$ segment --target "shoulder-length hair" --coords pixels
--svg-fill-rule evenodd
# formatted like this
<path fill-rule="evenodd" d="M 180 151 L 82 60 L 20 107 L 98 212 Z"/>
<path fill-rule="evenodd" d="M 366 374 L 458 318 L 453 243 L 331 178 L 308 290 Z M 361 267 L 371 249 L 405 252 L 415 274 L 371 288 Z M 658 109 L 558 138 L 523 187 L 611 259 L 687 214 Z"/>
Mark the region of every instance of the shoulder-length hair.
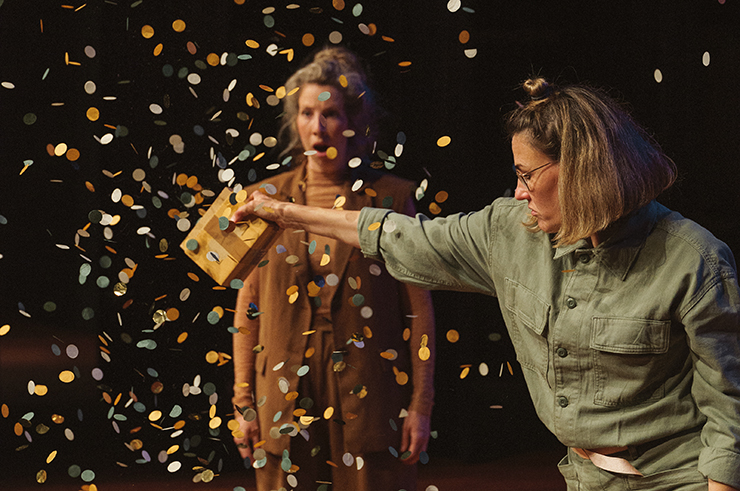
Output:
<path fill-rule="evenodd" d="M 292 75 L 287 81 L 285 87 L 288 95 L 283 101 L 284 109 L 281 126 L 278 136 L 284 146 L 280 156 L 290 155 L 299 160 L 303 158 L 303 150 L 296 124 L 299 107 L 300 88 L 307 84 L 327 85 L 333 87 L 342 94 L 345 112 L 348 118 L 350 128 L 355 134 L 349 138 L 348 147 L 351 156 L 362 157 L 370 153 L 376 134 L 376 108 L 373 94 L 368 85 L 366 73 L 358 57 L 351 51 L 343 47 L 326 47 L 317 52 L 310 61 Z"/>
<path fill-rule="evenodd" d="M 506 116 L 505 127 L 510 138 L 517 134 L 525 136 L 533 147 L 559 163 L 559 181 L 558 186 L 561 227 L 554 239 L 555 246 L 572 244 L 605 229 L 613 222 L 647 204 L 672 185 L 676 178 L 676 168 L 674 162 L 664 154 L 660 147 L 620 104 L 599 89 L 578 85 L 559 87 L 549 84 L 542 78 L 525 80 L 523 87 L 530 97 L 530 101 L 517 107 Z M 538 230 L 535 217 L 524 223 L 532 230 Z"/>

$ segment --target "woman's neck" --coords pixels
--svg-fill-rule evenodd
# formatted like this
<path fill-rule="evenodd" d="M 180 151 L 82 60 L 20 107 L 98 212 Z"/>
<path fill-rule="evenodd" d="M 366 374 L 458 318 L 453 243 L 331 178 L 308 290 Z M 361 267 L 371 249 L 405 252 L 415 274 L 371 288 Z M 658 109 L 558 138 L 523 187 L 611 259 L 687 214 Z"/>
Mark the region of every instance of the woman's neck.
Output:
<path fill-rule="evenodd" d="M 344 165 L 321 165 L 323 164 L 313 162 L 309 160 L 307 164 L 307 172 L 306 176 L 308 181 L 327 181 L 336 183 L 344 181 L 347 177 L 348 173 L 348 168 Z"/>

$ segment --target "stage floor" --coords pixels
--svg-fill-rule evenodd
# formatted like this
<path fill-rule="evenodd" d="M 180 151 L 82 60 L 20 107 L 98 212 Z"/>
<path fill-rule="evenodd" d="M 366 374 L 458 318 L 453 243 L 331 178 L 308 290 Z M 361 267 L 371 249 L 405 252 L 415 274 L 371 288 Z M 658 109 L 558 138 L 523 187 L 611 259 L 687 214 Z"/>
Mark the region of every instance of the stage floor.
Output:
<path fill-rule="evenodd" d="M 433 465 L 429 464 L 420 466 L 420 476 L 417 491 L 455 491 L 468 490 L 507 491 L 564 491 L 566 486 L 556 467 L 557 463 L 563 455 L 563 451 L 551 451 L 544 453 L 535 453 L 518 455 L 483 463 L 464 463 L 436 458 Z M 195 483 L 182 472 L 169 476 L 165 479 L 158 477 L 138 480 L 127 475 L 126 480 L 95 482 L 98 491 L 122 491 L 127 490 L 148 491 L 170 490 L 187 491 L 231 491 L 240 486 L 246 491 L 255 491 L 253 471 L 244 471 L 243 475 L 232 471 L 215 477 L 212 481 Z M 47 491 L 76 491 L 82 489 L 82 482 L 78 479 L 73 481 L 67 476 L 50 476 L 47 482 L 41 485 L 35 482 L 33 474 L 26 480 L 0 481 L 0 488 L 16 491 L 40 490 Z"/>

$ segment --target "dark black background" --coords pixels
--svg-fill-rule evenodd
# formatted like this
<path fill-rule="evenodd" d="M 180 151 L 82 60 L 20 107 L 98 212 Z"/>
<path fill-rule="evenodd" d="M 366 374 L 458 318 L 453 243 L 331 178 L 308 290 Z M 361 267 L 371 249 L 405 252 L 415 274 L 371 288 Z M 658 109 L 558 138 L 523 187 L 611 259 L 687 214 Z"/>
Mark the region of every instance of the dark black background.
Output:
<path fill-rule="evenodd" d="M 11 325 L 10 333 L 0 338 L 0 403 L 9 406 L 10 416 L 0 420 L 0 451 L 11 472 L 31 478 L 43 468 L 60 481 L 69 480 L 66 469 L 73 463 L 102 475 L 144 471 L 167 474 L 155 455 L 174 441 L 148 424 L 146 414 L 157 406 L 167 413 L 175 403 L 183 406 L 187 437 L 202 436 L 203 442 L 182 460 L 188 469 L 198 462 L 211 469 L 239 467 L 224 423 L 219 434 L 209 434 L 207 396 L 182 398 L 181 387 L 198 375 L 217 386 L 219 415 L 228 420 L 232 364 L 217 367 L 204 361 L 210 349 L 230 354 L 230 313 L 213 326 L 205 318 L 214 307 L 232 308 L 234 291 L 218 291 L 204 274 L 196 284 L 186 274 L 196 270 L 178 251 L 183 236 L 166 212 L 184 209 L 174 174 L 196 175 L 205 188 L 221 189 L 210 155 L 212 149 L 229 161 L 245 146 L 252 131 L 275 136 L 280 109 L 267 106 L 261 84 L 276 88 L 334 29 L 343 33 L 345 43 L 365 58 L 387 116 L 377 148 L 391 154 L 399 131 L 408 139 L 394 172 L 417 181 L 427 178 L 430 187 L 418 207 L 425 212 L 439 190 L 450 193 L 441 214 L 477 210 L 514 186 L 510 152 L 499 122 L 521 94 L 517 84 L 534 72 L 561 83 L 589 83 L 605 88 L 625 102 L 677 163 L 681 179 L 661 200 L 706 227 L 737 252 L 738 178 L 737 170 L 740 51 L 737 1 L 605 1 L 483 0 L 462 2 L 470 11 L 449 12 L 444 1 L 367 1 L 359 18 L 322 0 L 287 11 L 285 2 L 181 1 L 89 2 L 77 11 L 50 1 L 5 0 L 0 6 L 0 81 L 14 83 L 15 89 L 0 88 L 0 216 L 6 218 L 0 228 L 0 325 Z M 480 461 L 558 445 L 535 417 L 494 300 L 478 295 L 434 292 L 438 329 L 437 394 L 433 425 L 439 436 L 430 444 L 431 466 L 437 457 Z M 87 225 L 93 209 L 122 216 L 111 242 L 103 241 L 102 226 L 92 224 L 76 249 L 74 234 Z M 123 298 L 94 285 L 99 275 L 116 278 L 128 258 L 138 266 Z M 257 162 L 234 162 L 237 182 L 246 183 L 249 169 L 266 178 L 265 165 L 279 160 L 274 150 Z M 161 190 L 170 196 L 160 209 L 131 177 L 136 168 L 145 169 L 153 194 Z M 232 65 L 196 67 L 196 61 L 223 52 L 253 55 Z M 116 412 L 130 416 L 115 433 L 102 393 L 123 394 Z M 165 63 L 200 74 L 204 82 L 189 89 L 186 80 L 162 75 Z M 177 307 L 181 317 L 151 334 L 153 310 Z M 78 162 L 48 155 L 45 147 L 64 142 L 82 152 Z M 133 197 L 147 212 L 138 214 L 109 198 L 116 187 Z M 123 444 L 140 437 L 155 463 L 136 464 L 141 455 Z M 32 411 L 31 442 L 13 433 L 14 424 Z M 264 52 L 270 42 L 296 49 L 294 62 Z M 80 346 L 81 356 L 74 360 L 52 354 L 51 344 Z M 122 407 L 132 389 L 148 409 L 143 415 Z M 115 131 L 105 125 L 128 131 L 103 147 L 92 137 Z M 30 396 L 26 389 L 29 380 L 50 386 L 47 396 Z M 81 375 L 70 385 L 59 383 L 58 372 L 76 367 Z M 182 135 L 186 151 L 178 155 L 167 142 L 172 134 Z M 79 267 L 89 259 L 94 270 L 84 285 L 78 281 Z M 262 8 L 274 6 L 275 28 L 264 27 Z M 360 22 L 377 24 L 378 34 L 366 37 L 356 26 Z M 155 258 L 162 238 L 169 240 L 169 261 Z M 111 363 L 99 358 L 100 335 L 108 341 Z M 263 102 L 259 111 L 246 105 L 246 92 L 252 92 Z M 137 340 L 156 338 L 157 350 L 136 348 Z M 91 105 L 100 109 L 101 119 L 91 123 L 84 114 Z M 307 31 L 316 35 L 317 43 L 308 49 L 299 40 Z M 444 338 L 450 328 L 461 332 L 461 341 L 451 344 Z M 98 383 L 89 374 L 93 366 L 102 367 L 106 376 Z M 232 79 L 238 81 L 228 103 L 221 96 Z M 157 379 L 166 385 L 158 398 L 148 388 Z M 187 23 L 184 33 L 175 33 L 170 25 L 178 18 Z M 246 111 L 253 120 L 251 131 L 236 115 Z M 96 310 L 94 319 L 84 320 L 80 312 L 88 306 Z M 165 107 L 163 115 L 153 115 L 148 108 L 153 102 Z M 144 24 L 155 27 L 152 40 L 141 36 Z M 98 92 L 88 96 L 82 86 L 92 79 Z M 114 264 L 106 271 L 97 261 L 107 254 Z M 52 413 L 65 414 L 62 426 L 49 422 Z M 198 124 L 219 143 L 193 133 Z M 446 134 L 453 143 L 440 149 L 435 141 Z M 185 286 L 193 291 L 186 303 L 177 298 Z M 224 136 L 228 127 L 240 130 L 233 142 Z M 136 233 L 143 226 L 150 227 L 155 240 Z M 465 46 L 457 38 L 464 29 L 472 38 Z M 61 434 L 67 426 L 75 431 L 74 442 Z M 247 48 L 245 39 L 259 40 L 260 49 Z M 484 378 L 477 369 L 483 361 L 491 368 Z M 50 465 L 44 462 L 52 449 L 60 453 Z M 43 422 L 52 430 L 39 435 L 35 426 Z M 92 60 L 83 53 L 88 44 L 97 50 Z M 185 49 L 188 40 L 198 45 L 194 56 Z M 30 112 L 38 116 L 31 126 L 22 120 Z M 190 333 L 186 343 L 175 342 L 182 331 Z M 460 378 L 463 365 L 472 365 L 469 376 Z M 157 43 L 165 45 L 161 55 L 152 55 Z M 661 84 L 653 78 L 656 68 L 664 75 Z M 710 52 L 710 66 L 702 64 L 703 53 Z M 57 308 L 50 313 L 43 308 L 50 300 Z M 65 65 L 65 53 L 80 65 Z M 160 159 L 153 169 L 148 153 Z M 34 161 L 21 176 L 25 159 Z M 122 172 L 113 179 L 101 171 Z M 463 52 L 478 49 L 473 59 Z"/>

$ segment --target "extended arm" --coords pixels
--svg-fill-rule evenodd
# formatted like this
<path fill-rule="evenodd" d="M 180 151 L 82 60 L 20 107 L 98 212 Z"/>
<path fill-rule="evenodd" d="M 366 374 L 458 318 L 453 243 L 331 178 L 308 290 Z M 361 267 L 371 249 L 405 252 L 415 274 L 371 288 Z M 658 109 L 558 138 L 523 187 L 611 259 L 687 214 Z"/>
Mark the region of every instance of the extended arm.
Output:
<path fill-rule="evenodd" d="M 232 221 L 239 222 L 249 215 L 256 215 L 262 218 L 276 222 L 281 228 L 298 229 L 336 239 L 358 248 L 360 247 L 357 229 L 359 211 L 337 210 L 300 205 L 274 200 L 258 190 L 250 196 L 250 200 L 236 211 L 232 217 Z"/>

